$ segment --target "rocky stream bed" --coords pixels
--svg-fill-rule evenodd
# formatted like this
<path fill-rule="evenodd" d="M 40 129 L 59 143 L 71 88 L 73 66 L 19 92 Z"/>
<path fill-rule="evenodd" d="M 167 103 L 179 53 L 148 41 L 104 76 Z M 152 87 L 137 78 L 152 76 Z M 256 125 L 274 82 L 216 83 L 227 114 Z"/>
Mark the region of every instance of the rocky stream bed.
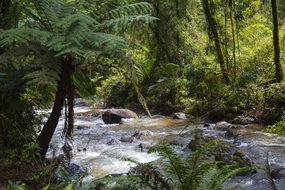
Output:
<path fill-rule="evenodd" d="M 234 125 L 224 122 L 220 122 L 216 124 L 206 124 L 202 122 L 196 122 L 192 120 L 175 119 L 167 117 L 159 116 L 152 118 L 146 116 L 142 116 L 138 119 L 127 119 L 122 121 L 121 124 L 104 124 L 101 114 L 104 110 L 97 110 L 96 114 L 91 108 L 82 104 L 76 104 L 75 111 L 75 125 L 72 149 L 72 162 L 88 170 L 88 176 L 83 180 L 88 181 L 96 179 L 112 174 L 116 174 L 127 173 L 135 164 L 123 158 L 129 158 L 142 163 L 151 162 L 159 159 L 158 154 L 148 154 L 146 148 L 154 145 L 162 140 L 167 140 L 173 147 L 177 151 L 181 153 L 186 150 L 188 144 L 194 138 L 193 133 L 194 130 L 201 129 L 202 136 L 213 137 L 215 138 L 220 137 L 241 151 L 256 165 L 265 165 L 268 153 L 268 159 L 271 167 L 271 173 L 275 180 L 278 189 L 285 189 L 285 138 L 280 136 L 262 132 L 263 126 L 255 124 L 243 125 Z M 227 183 L 234 185 L 238 185 L 237 189 L 256 190 L 267 189 L 270 185 L 264 172 L 258 172 L 236 177 Z M 56 131 L 52 139 L 48 155 L 50 157 L 61 154 L 64 143 L 62 136 L 62 132 L 65 119 L 61 118 Z"/>

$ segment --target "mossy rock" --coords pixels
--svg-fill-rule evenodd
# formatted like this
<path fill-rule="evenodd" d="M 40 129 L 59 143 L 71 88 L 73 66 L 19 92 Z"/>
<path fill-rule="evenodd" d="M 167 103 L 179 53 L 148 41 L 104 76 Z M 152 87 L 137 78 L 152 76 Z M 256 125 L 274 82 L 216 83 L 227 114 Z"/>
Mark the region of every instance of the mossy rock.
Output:
<path fill-rule="evenodd" d="M 213 157 L 216 161 L 220 161 L 226 164 L 235 165 L 242 167 L 248 166 L 252 166 L 253 162 L 250 160 L 248 156 L 239 149 L 230 143 L 221 140 L 214 146 L 207 151 L 207 155 L 210 157 Z M 200 135 L 200 136 L 196 134 L 189 144 L 187 146 L 191 151 L 195 151 L 217 139 L 213 138 L 215 137 L 211 137 Z"/>

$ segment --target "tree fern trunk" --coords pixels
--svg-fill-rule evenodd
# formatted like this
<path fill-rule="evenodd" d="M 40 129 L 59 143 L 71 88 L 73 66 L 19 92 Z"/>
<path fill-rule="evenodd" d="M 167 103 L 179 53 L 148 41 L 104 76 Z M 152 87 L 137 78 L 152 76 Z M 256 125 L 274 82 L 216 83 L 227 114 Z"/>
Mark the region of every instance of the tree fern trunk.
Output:
<path fill-rule="evenodd" d="M 68 108 L 68 125 L 66 131 L 66 136 L 67 138 L 71 138 L 73 132 L 74 124 L 74 95 L 75 93 L 73 81 L 72 76 L 73 78 L 74 68 L 72 62 L 72 60 L 69 61 L 68 74 L 66 92 Z"/>
<path fill-rule="evenodd" d="M 47 152 L 49 145 L 50 142 L 58 123 L 59 119 L 61 115 L 61 111 L 64 104 L 64 102 L 66 94 L 65 83 L 68 76 L 65 67 L 63 67 L 61 77 L 60 75 L 60 80 L 58 83 L 58 85 L 54 103 L 52 111 L 40 134 L 38 138 L 38 143 L 41 149 L 40 153 L 42 158 L 44 158 Z"/>

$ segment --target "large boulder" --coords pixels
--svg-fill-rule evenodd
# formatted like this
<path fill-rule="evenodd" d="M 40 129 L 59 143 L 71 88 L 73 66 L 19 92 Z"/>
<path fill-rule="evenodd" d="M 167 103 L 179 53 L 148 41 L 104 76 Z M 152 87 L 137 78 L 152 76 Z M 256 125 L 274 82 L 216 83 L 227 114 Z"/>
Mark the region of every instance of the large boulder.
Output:
<path fill-rule="evenodd" d="M 207 149 L 207 153 L 210 157 L 214 157 L 216 161 L 221 161 L 224 163 L 233 165 L 237 165 L 242 167 L 247 166 L 252 166 L 253 162 L 250 159 L 243 151 L 239 149 L 229 142 L 224 141 L 220 140 L 217 144 L 213 145 L 208 151 Z M 202 134 L 197 133 L 187 146 L 191 151 L 195 151 L 206 145 L 209 145 L 209 143 L 214 142 L 215 138 L 213 137 L 201 135 Z"/>
<path fill-rule="evenodd" d="M 126 109 L 111 109 L 106 111 L 105 111 L 102 116 L 102 118 L 105 124 L 111 124 L 120 123 L 122 118 L 138 118 L 138 115 L 134 112 L 130 110 Z"/>
<path fill-rule="evenodd" d="M 252 124 L 257 122 L 256 118 L 252 117 L 241 116 L 237 116 L 236 118 L 230 121 L 231 123 L 243 125 Z"/>

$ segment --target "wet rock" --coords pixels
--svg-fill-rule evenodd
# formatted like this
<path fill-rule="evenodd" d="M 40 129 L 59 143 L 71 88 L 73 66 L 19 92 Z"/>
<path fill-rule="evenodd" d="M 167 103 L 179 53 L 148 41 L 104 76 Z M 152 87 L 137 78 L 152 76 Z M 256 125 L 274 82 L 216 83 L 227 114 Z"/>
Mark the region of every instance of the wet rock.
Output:
<path fill-rule="evenodd" d="M 133 137 L 138 138 L 136 139 L 141 139 L 148 136 L 153 136 L 154 135 L 153 132 L 152 132 L 148 130 L 142 130 L 144 131 L 139 131 L 135 133 L 134 133 Z"/>
<path fill-rule="evenodd" d="M 187 117 L 185 113 L 179 112 L 178 113 L 174 113 L 172 117 L 174 119 L 187 119 Z"/>
<path fill-rule="evenodd" d="M 253 163 L 246 154 L 229 142 L 221 141 L 220 142 L 207 151 L 208 156 L 213 157 L 214 157 L 216 161 L 221 161 L 227 164 L 229 164 L 241 166 L 251 166 Z M 194 137 L 187 146 L 190 150 L 195 151 L 214 140 L 216 138 L 207 136 L 201 136 L 195 135 Z"/>
<path fill-rule="evenodd" d="M 214 137 L 207 136 L 206 138 L 206 136 L 202 138 L 195 136 L 194 137 L 187 146 L 187 149 L 188 147 L 191 151 L 195 151 L 199 149 L 204 145 L 205 145 L 215 139 Z"/>
<path fill-rule="evenodd" d="M 184 120 L 189 119 L 193 119 L 194 117 L 194 116 L 187 114 L 186 114 L 182 112 L 176 112 L 178 113 L 174 113 L 172 116 L 173 119 L 180 119 Z"/>
<path fill-rule="evenodd" d="M 221 144 L 216 147 L 212 153 L 217 161 L 221 161 L 227 164 L 237 165 L 241 167 L 250 166 L 252 166 L 253 163 L 247 155 L 241 150 L 237 148 L 231 144 L 227 142 L 222 142 Z"/>
<path fill-rule="evenodd" d="M 196 129 L 191 133 L 193 134 L 193 138 L 187 146 L 187 148 L 191 150 L 191 151 L 195 151 L 200 148 L 211 140 L 215 139 L 213 137 L 203 136 L 203 131 L 200 129 Z"/>
<path fill-rule="evenodd" d="M 216 123 L 214 127 L 214 129 L 218 130 L 222 130 L 226 131 L 233 125 L 225 121 L 221 121 L 221 122 Z"/>
<path fill-rule="evenodd" d="M 271 176 L 275 179 L 285 179 L 285 169 L 284 167 L 276 166 L 270 166 L 273 168 L 270 174 L 271 174 Z"/>
<path fill-rule="evenodd" d="M 89 106 L 85 103 L 87 102 L 83 102 L 85 101 L 81 98 L 76 98 L 74 102 L 74 106 L 80 107 Z"/>
<path fill-rule="evenodd" d="M 165 116 L 161 115 L 154 115 L 150 117 L 153 119 L 160 119 L 165 118 Z"/>
<path fill-rule="evenodd" d="M 90 127 L 86 126 L 75 125 L 76 129 L 79 130 L 83 130 L 90 129 Z"/>
<path fill-rule="evenodd" d="M 235 131 L 243 129 L 247 126 L 245 125 L 232 124 L 224 121 L 222 121 L 217 123 L 216 123 L 214 127 L 215 130 L 224 131 L 228 132 L 228 134 L 226 135 L 233 134 L 231 135 L 235 134 Z"/>
<path fill-rule="evenodd" d="M 109 124 L 120 123 L 122 118 L 138 118 L 137 114 L 134 112 L 130 110 L 126 109 L 111 109 L 106 111 L 105 111 L 102 116 L 102 118 L 105 124 Z"/>
<path fill-rule="evenodd" d="M 81 167 L 76 164 L 67 162 L 66 161 L 62 161 L 54 170 L 52 174 L 52 178 L 55 183 L 64 183 L 66 184 L 70 182 L 71 181 L 76 182 L 86 173 Z"/>
<path fill-rule="evenodd" d="M 134 141 L 134 137 L 132 136 L 130 137 L 121 137 L 120 141 L 123 142 L 128 143 L 132 143 Z"/>
<path fill-rule="evenodd" d="M 208 128 L 212 126 L 210 125 L 212 124 L 206 123 L 202 126 L 205 128 Z"/>
<path fill-rule="evenodd" d="M 244 125 L 256 123 L 257 122 L 255 118 L 254 117 L 238 116 L 236 118 L 230 121 L 231 123 L 236 124 Z"/>
<path fill-rule="evenodd" d="M 230 130 L 228 130 L 225 134 L 225 138 L 228 139 L 236 137 L 235 136 L 235 134 Z"/>
<path fill-rule="evenodd" d="M 114 145 L 119 144 L 119 141 L 115 139 L 112 139 L 105 144 L 110 145 Z"/>
<path fill-rule="evenodd" d="M 149 147 L 145 144 L 143 143 L 141 143 L 137 146 L 140 148 L 141 152 L 144 152 L 145 149 Z"/>
<path fill-rule="evenodd" d="M 169 142 L 170 145 L 174 145 L 183 147 L 187 146 L 187 145 L 189 142 L 190 141 L 185 138 L 181 136 L 177 135 L 172 135 L 174 136 L 169 136 L 165 139 Z"/>

